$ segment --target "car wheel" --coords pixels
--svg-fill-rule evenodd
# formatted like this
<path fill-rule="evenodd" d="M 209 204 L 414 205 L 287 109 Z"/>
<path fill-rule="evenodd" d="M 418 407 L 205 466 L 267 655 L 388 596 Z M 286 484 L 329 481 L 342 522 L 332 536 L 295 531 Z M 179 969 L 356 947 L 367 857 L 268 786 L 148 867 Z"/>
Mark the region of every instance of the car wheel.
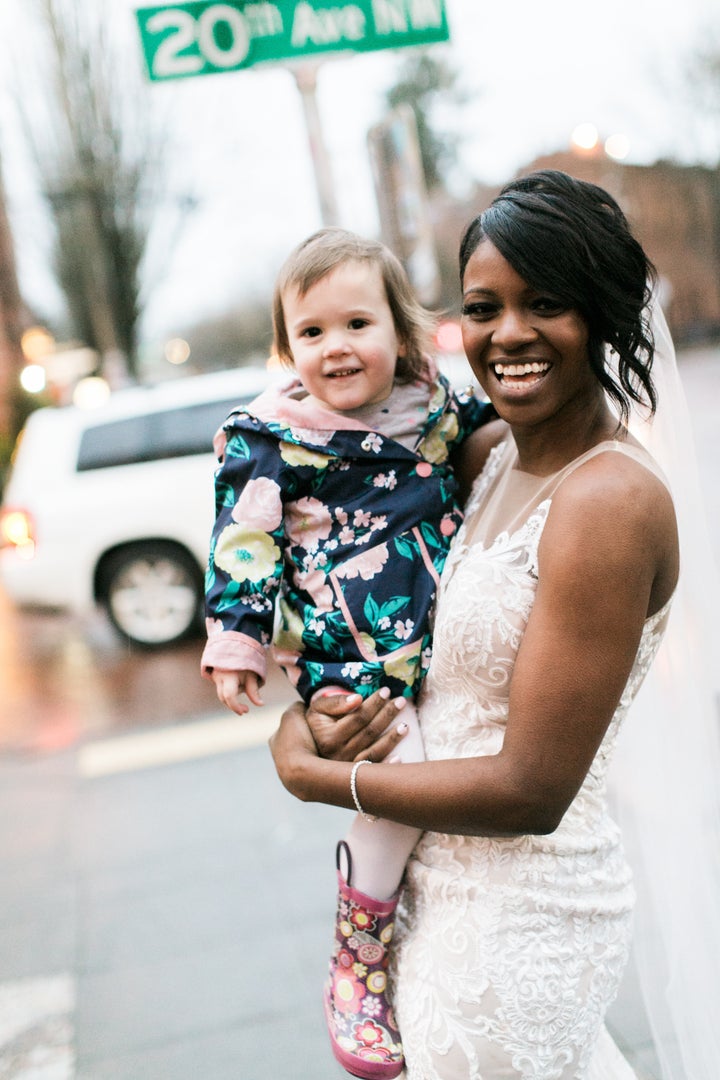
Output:
<path fill-rule="evenodd" d="M 156 647 L 179 641 L 199 628 L 202 595 L 202 575 L 195 561 L 180 547 L 158 541 L 134 545 L 120 550 L 109 556 L 102 568 L 100 578 L 100 594 L 112 624 L 126 640 L 144 647 Z"/>

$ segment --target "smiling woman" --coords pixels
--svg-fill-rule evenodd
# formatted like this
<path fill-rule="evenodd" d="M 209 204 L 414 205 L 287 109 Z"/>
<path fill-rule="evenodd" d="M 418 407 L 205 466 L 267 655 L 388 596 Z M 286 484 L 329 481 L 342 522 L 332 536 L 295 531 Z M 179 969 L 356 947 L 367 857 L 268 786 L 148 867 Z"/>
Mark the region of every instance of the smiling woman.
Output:
<path fill-rule="evenodd" d="M 438 588 L 431 663 L 418 708 L 427 761 L 358 771 L 358 762 L 390 756 L 400 740 L 392 706 L 377 696 L 364 703 L 288 710 L 271 745 L 281 779 L 299 798 L 350 807 L 425 831 L 408 860 L 391 964 L 396 1017 L 405 1047 L 407 1080 L 501 1080 L 624 1080 L 635 1075 L 605 1030 L 606 1012 L 616 995 L 630 948 L 634 891 L 632 875 L 607 798 L 607 773 L 614 750 L 623 755 L 622 728 L 634 724 L 633 702 L 665 634 L 678 578 L 678 538 L 673 500 L 664 473 L 623 422 L 630 412 L 654 415 L 653 332 L 663 321 L 650 302 L 651 268 L 614 199 L 596 186 L 547 171 L 513 182 L 468 229 L 461 249 L 464 341 L 473 368 L 504 423 L 489 424 L 473 435 L 474 486 Z M 683 1063 L 664 1077 L 712 1080 L 717 1071 L 717 1038 L 677 999 Z M 649 774 L 659 757 L 650 725 L 637 772 L 658 791 L 685 799 L 677 768 Z M 690 913 L 695 874 L 706 881 L 700 865 L 673 890 L 671 917 L 679 890 Z M 673 975 L 685 986 L 697 959 L 674 951 Z M 652 893 L 656 905 L 666 904 L 667 884 Z M 716 806 L 714 781 L 702 798 Z M 637 778 L 633 773 L 624 794 L 634 796 Z M 674 365 L 672 347 L 664 349 L 665 365 Z M 718 917 L 707 918 L 713 942 Z"/>

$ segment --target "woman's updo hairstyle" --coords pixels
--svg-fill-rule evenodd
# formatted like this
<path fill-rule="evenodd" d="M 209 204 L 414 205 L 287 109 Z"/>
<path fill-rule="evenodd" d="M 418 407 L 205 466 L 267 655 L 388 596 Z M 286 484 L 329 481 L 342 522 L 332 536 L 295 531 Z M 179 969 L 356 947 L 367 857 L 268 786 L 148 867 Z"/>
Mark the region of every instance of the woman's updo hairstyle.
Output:
<path fill-rule="evenodd" d="M 654 348 L 647 307 L 656 277 L 655 269 L 630 231 L 627 220 L 616 202 L 602 187 L 547 169 L 516 180 L 506 185 L 490 206 L 470 223 L 462 239 L 459 258 L 461 283 L 470 257 L 482 241 L 488 238 L 515 271 L 535 290 L 546 292 L 581 313 L 589 329 L 589 358 L 592 369 L 626 423 L 632 402 L 647 405 L 655 412 L 656 394 L 651 376 Z M 609 358 L 606 346 L 616 355 Z"/>

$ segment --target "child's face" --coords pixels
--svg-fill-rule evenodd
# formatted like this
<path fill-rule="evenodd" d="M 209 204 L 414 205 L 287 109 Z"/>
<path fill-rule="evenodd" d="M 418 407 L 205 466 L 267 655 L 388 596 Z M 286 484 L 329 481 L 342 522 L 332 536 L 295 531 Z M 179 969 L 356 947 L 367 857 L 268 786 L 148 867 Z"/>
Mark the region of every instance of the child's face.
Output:
<path fill-rule="evenodd" d="M 297 373 L 308 393 L 329 409 L 342 412 L 368 404 L 376 404 L 388 397 L 392 389 L 397 359 L 405 351 L 398 339 L 379 267 L 357 261 L 349 261 L 340 265 L 313 285 L 303 297 L 295 288 L 288 289 L 282 298 L 289 343 Z"/>

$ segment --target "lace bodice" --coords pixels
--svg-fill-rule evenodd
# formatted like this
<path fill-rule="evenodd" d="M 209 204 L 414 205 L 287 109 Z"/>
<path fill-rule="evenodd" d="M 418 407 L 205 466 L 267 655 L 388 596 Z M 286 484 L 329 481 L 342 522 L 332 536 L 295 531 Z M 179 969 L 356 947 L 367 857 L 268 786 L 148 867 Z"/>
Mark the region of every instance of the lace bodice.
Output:
<path fill-rule="evenodd" d="M 408 1080 L 485 1080 L 511 1076 L 527 1080 L 565 1080 L 594 1077 L 590 1064 L 607 1006 L 615 995 L 627 954 L 633 891 L 618 832 L 606 806 L 606 770 L 622 719 L 655 654 L 666 622 L 667 606 L 645 623 L 638 652 L 624 694 L 584 782 L 558 829 L 552 835 L 491 838 L 425 833 L 409 863 L 405 906 L 400 920 L 397 1007 L 404 1043 L 417 1038 L 417 1050 L 408 1055 Z M 431 667 L 419 705 L 426 754 L 429 759 L 494 754 L 501 748 L 507 718 L 509 689 L 515 658 L 534 602 L 538 578 L 538 547 L 556 488 L 569 470 L 545 481 L 513 473 L 508 446 L 494 450 L 467 507 L 466 520 L 446 564 L 439 593 Z M 634 1075 L 620 1059 L 606 1079 Z M 508 527 L 496 531 L 499 506 Z M 610 1042 L 604 1042 L 606 1055 L 618 1056 Z"/>
<path fill-rule="evenodd" d="M 472 541 L 478 532 L 477 521 L 507 455 L 506 447 L 495 448 L 468 504 L 465 521 L 450 554 L 441 583 L 435 627 L 433 660 L 422 703 L 423 734 L 428 758 L 456 757 L 497 753 L 501 747 L 507 715 L 509 689 L 514 662 L 535 597 L 538 577 L 538 548 L 553 496 L 542 498 L 513 530 L 504 529 L 486 545 L 480 540 Z M 593 790 L 603 795 L 606 769 L 621 722 L 656 653 L 667 618 L 669 604 L 645 622 L 636 659 L 626 689 L 581 791 L 586 798 Z M 545 490 L 556 488 L 560 480 L 553 478 L 544 483 Z"/>

